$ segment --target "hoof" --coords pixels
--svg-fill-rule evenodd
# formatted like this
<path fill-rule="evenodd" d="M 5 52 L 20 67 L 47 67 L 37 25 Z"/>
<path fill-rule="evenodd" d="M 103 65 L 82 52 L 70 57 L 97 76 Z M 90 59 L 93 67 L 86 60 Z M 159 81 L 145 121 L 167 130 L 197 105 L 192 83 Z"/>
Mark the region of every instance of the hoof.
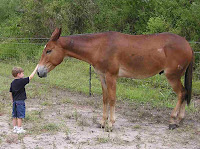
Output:
<path fill-rule="evenodd" d="M 101 124 L 99 124 L 98 123 L 97 128 L 104 128 L 105 126 Z"/>
<path fill-rule="evenodd" d="M 108 127 L 104 129 L 106 130 L 104 131 L 108 132 L 112 132 L 113 131 L 113 127 Z"/>
<path fill-rule="evenodd" d="M 105 126 L 104 130 L 107 132 L 112 132 L 113 130 L 113 124 L 110 122 L 108 122 Z"/>
<path fill-rule="evenodd" d="M 109 127 L 107 124 L 106 126 L 99 124 L 97 124 L 97 128 L 105 129 L 103 130 L 107 132 L 112 132 L 113 128 L 114 127 Z"/>
<path fill-rule="evenodd" d="M 173 130 L 179 127 L 177 124 L 169 124 L 169 130 Z"/>

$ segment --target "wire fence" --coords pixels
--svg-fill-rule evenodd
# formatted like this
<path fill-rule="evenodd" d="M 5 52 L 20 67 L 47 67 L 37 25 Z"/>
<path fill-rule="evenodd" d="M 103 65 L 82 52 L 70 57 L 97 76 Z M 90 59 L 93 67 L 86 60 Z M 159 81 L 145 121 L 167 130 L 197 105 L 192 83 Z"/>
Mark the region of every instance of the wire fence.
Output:
<path fill-rule="evenodd" d="M 50 38 L 12 38 L 0 37 L 0 61 L 2 61 L 12 59 L 18 59 L 18 60 L 22 59 L 26 61 L 32 61 L 37 63 L 40 57 L 45 44 L 46 44 L 49 39 Z M 195 79 L 200 80 L 200 61 L 199 63 L 200 57 L 200 42 L 189 42 L 194 51 L 195 55 L 195 64 L 194 71 Z M 85 70 L 90 72 L 86 72 L 88 76 L 88 90 L 90 96 L 92 93 L 92 73 L 94 73 L 93 69 L 90 64 L 89 66 L 88 64 L 88 68 L 89 69 Z M 71 58 L 72 63 L 74 62 Z M 81 85 L 79 84 L 73 84 L 76 85 Z"/>

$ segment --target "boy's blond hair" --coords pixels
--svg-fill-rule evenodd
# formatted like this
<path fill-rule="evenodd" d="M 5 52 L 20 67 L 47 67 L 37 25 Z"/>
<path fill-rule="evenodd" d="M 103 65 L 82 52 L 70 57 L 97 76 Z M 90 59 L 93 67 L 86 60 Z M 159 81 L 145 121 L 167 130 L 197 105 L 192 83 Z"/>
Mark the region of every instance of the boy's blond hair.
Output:
<path fill-rule="evenodd" d="M 12 74 L 15 78 L 19 72 L 20 73 L 24 72 L 24 70 L 20 67 L 14 67 L 12 70 Z"/>

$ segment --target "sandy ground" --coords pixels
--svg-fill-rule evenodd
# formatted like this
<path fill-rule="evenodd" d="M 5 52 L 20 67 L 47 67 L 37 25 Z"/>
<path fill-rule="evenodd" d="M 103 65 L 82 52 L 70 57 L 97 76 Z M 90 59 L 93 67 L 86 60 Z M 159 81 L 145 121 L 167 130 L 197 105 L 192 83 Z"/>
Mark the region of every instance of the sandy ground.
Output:
<path fill-rule="evenodd" d="M 200 149 L 200 113 L 196 112 L 190 113 L 186 112 L 186 118 L 179 128 L 175 130 L 168 130 L 168 122 L 171 110 L 172 109 L 163 109 L 153 108 L 147 105 L 137 105 L 133 103 L 117 101 L 116 114 L 116 122 L 112 132 L 107 132 L 105 129 L 97 128 L 97 125 L 101 118 L 102 112 L 102 99 L 98 96 L 89 97 L 81 94 L 75 94 L 65 90 L 59 89 L 49 89 L 51 90 L 48 94 L 40 95 L 36 98 L 27 100 L 26 103 L 27 109 L 27 113 L 33 112 L 38 113 L 39 117 L 34 120 L 31 114 L 29 116 L 31 120 L 24 122 L 24 128 L 28 131 L 24 134 L 19 135 L 12 132 L 12 128 L 11 119 L 9 113 L 1 113 L 0 118 L 0 148 L 3 149 Z M 46 131 L 43 126 L 50 123 L 59 126 L 51 132 L 51 127 Z M 200 106 L 200 100 L 196 99 L 192 102 L 195 102 L 196 106 Z"/>

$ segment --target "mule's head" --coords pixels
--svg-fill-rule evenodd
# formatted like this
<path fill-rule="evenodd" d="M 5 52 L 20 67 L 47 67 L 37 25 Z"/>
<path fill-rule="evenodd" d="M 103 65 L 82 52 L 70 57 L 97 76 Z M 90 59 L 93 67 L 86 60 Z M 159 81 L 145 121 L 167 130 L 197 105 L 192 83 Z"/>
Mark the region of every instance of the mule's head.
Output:
<path fill-rule="evenodd" d="M 52 34 L 50 39 L 44 48 L 41 58 L 39 62 L 39 66 L 37 70 L 37 73 L 39 77 L 46 77 L 48 72 L 49 72 L 55 68 L 58 65 L 62 62 L 65 56 L 64 51 L 58 39 L 59 39 L 61 33 L 61 29 L 56 28 L 54 32 Z"/>

